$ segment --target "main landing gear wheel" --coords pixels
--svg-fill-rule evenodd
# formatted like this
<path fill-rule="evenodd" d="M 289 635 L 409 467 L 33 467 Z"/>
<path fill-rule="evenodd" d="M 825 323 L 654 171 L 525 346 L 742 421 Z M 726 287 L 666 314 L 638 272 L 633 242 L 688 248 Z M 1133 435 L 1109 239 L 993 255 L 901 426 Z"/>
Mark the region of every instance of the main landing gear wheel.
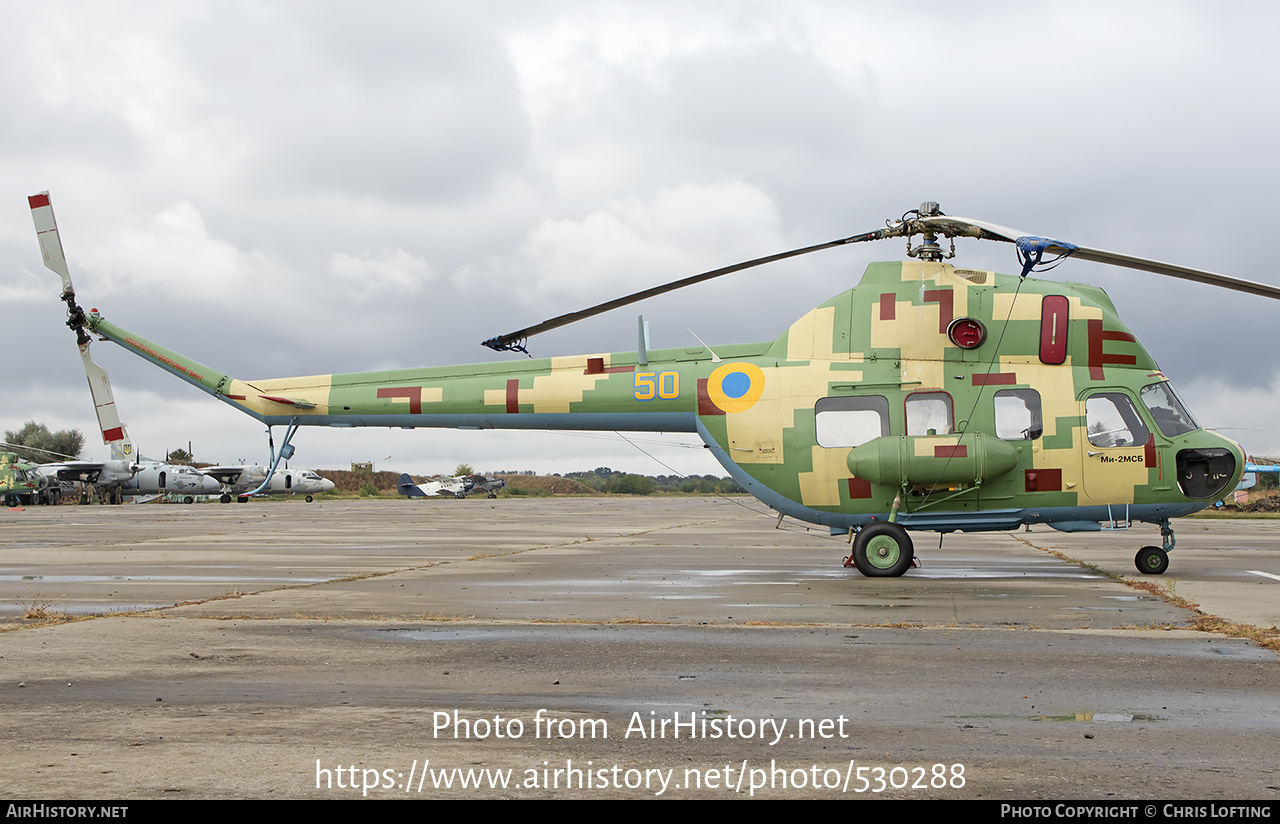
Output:
<path fill-rule="evenodd" d="M 906 530 L 894 523 L 876 522 L 862 529 L 855 538 L 852 555 L 854 565 L 865 577 L 900 577 L 911 567 L 914 555 L 913 544 Z"/>
<path fill-rule="evenodd" d="M 220 497 L 220 503 L 226 504 L 231 502 L 231 495 L 224 493 Z"/>
<path fill-rule="evenodd" d="M 1135 558 L 1135 564 L 1139 572 L 1143 574 L 1155 575 L 1162 574 L 1167 570 L 1169 563 L 1168 554 L 1161 547 L 1147 546 L 1139 550 Z"/>

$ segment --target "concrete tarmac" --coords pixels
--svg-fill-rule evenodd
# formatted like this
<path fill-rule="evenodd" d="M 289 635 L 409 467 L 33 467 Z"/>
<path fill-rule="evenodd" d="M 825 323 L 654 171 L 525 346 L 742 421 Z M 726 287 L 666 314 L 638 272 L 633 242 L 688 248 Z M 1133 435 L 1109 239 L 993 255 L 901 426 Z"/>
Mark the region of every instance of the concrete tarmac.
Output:
<path fill-rule="evenodd" d="M 822 532 L 776 521 L 751 499 L 508 498 L 437 501 L 389 500 L 34 508 L 0 513 L 0 629 L 0 685 L 7 798 L 787 797 L 1209 799 L 1280 799 L 1280 681 L 1275 654 L 1244 639 L 1186 629 L 1203 614 L 1264 628 L 1280 622 L 1276 521 L 1180 521 L 1169 574 L 1152 579 L 1133 570 L 1133 552 L 1161 539 L 1153 527 L 1085 536 L 1040 531 L 970 535 L 913 534 L 924 565 L 900 579 L 867 579 L 840 564 L 848 546 Z M 1198 605 L 1200 614 L 1105 574 L 1152 583 Z M 109 616 L 34 629 L 24 613 Z"/>

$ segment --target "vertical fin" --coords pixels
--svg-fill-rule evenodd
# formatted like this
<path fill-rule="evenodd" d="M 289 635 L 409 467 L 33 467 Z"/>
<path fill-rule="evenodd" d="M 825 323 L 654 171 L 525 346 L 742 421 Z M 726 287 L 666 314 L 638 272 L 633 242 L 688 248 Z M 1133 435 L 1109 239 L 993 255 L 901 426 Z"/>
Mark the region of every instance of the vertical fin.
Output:
<path fill-rule="evenodd" d="M 644 320 L 643 315 L 638 315 L 638 331 L 637 362 L 641 365 L 647 365 L 648 361 L 647 357 L 647 353 L 649 346 L 649 330 L 648 323 Z"/>

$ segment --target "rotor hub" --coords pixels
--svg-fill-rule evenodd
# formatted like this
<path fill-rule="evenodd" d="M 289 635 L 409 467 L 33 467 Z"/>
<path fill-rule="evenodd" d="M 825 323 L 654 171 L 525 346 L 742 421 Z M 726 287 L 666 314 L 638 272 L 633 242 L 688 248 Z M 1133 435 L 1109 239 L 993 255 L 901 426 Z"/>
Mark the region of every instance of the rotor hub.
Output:
<path fill-rule="evenodd" d="M 951 238 L 951 248 L 948 254 L 938 243 L 937 231 L 932 227 L 919 224 L 920 219 L 942 216 L 943 214 L 938 203 L 933 201 L 924 201 L 914 213 L 915 220 L 907 220 L 905 214 L 902 222 L 907 230 L 907 256 L 927 262 L 937 262 L 955 257 L 954 238 Z M 913 249 L 910 240 L 913 234 L 921 234 L 921 243 Z"/>

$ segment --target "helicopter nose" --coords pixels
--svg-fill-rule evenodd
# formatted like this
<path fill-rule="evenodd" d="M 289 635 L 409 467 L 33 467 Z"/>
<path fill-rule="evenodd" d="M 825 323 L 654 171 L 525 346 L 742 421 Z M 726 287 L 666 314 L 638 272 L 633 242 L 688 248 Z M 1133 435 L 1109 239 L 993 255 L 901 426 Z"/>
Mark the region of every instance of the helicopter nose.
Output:
<path fill-rule="evenodd" d="M 1242 448 L 1234 441 L 1216 433 L 1204 433 L 1214 440 L 1180 450 L 1176 453 L 1177 483 L 1183 494 L 1192 499 L 1211 499 L 1219 497 L 1239 482 L 1244 471 L 1245 462 Z"/>

